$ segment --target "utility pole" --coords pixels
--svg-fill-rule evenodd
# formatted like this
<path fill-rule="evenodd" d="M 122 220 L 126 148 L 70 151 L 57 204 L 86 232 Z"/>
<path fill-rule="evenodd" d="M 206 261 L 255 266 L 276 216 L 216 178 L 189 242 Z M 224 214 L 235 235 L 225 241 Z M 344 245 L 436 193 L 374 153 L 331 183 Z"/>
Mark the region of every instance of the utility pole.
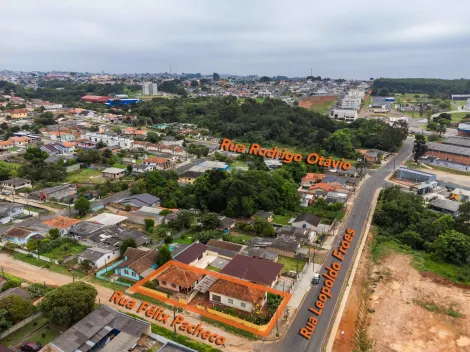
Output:
<path fill-rule="evenodd" d="M 174 320 L 176 319 L 176 308 L 177 307 L 173 306 Z M 175 340 L 177 336 L 176 327 L 176 323 L 174 326 L 174 334 Z"/>

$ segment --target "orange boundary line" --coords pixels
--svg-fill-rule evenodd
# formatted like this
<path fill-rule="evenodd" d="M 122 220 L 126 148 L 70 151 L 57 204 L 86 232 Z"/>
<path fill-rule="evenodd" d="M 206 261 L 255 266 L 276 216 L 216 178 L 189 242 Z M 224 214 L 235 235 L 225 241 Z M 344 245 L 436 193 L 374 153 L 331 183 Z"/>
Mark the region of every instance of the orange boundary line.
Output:
<path fill-rule="evenodd" d="M 266 337 L 270 334 L 281 314 L 287 305 L 292 295 L 289 293 L 281 291 L 265 286 L 249 282 L 230 276 L 216 272 L 191 266 L 177 261 L 171 260 L 128 289 L 132 293 L 140 293 L 160 301 L 167 303 L 224 323 L 260 336 Z M 153 294 L 154 290 L 142 286 L 147 282 L 153 279 L 161 273 L 165 271 L 171 265 L 184 269 L 193 271 L 200 274 L 204 274 L 259 290 L 272 293 L 284 297 L 279 307 L 267 325 L 266 329 L 263 331 L 253 328 L 247 326 L 227 318 L 222 317 L 206 311 L 171 298 L 164 298 L 159 295 Z"/>

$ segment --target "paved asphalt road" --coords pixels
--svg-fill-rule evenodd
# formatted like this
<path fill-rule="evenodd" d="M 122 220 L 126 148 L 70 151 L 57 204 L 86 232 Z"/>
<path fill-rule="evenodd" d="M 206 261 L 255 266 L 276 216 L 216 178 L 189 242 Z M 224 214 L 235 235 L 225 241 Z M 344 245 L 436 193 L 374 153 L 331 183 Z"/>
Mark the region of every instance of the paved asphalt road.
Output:
<path fill-rule="evenodd" d="M 310 316 L 317 317 L 307 309 L 314 306 L 324 281 L 323 277 L 320 284 L 311 288 L 284 338 L 278 343 L 265 345 L 263 351 L 269 352 L 273 351 L 278 352 L 294 351 L 299 352 L 303 351 L 314 352 L 321 351 L 321 346 L 327 343 L 327 335 L 330 322 L 337 301 L 353 258 L 353 254 L 364 229 L 375 191 L 384 186 L 386 177 L 391 173 L 394 167 L 393 159 L 383 167 L 373 174 L 365 181 L 358 193 L 349 216 L 346 221 L 345 226 L 355 230 L 356 234 L 351 243 L 351 247 L 341 264 L 341 268 L 332 290 L 332 298 L 327 301 L 315 329 L 309 340 L 299 335 L 299 330 L 305 326 Z M 394 157 L 396 168 L 405 161 L 412 151 L 413 143 L 413 139 L 407 139 L 399 153 Z M 326 259 L 324 267 L 330 266 L 334 261 L 339 261 L 330 255 Z M 338 244 L 338 239 L 333 248 L 337 250 Z M 324 268 L 320 274 L 327 272 Z"/>

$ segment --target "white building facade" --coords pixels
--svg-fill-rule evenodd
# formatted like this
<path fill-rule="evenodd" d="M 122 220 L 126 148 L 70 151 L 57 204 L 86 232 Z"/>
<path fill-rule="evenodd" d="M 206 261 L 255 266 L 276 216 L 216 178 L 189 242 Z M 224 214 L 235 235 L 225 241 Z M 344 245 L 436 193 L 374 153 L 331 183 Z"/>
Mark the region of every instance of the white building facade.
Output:
<path fill-rule="evenodd" d="M 132 144 L 133 140 L 129 138 L 115 135 L 102 134 L 98 133 L 92 133 L 90 132 L 85 134 L 85 138 L 93 142 L 100 142 L 100 141 L 107 144 L 107 146 L 118 146 L 123 149 L 131 149 Z"/>
<path fill-rule="evenodd" d="M 158 92 L 157 87 L 157 83 L 147 82 L 142 85 L 143 93 L 143 95 L 157 95 Z"/>
<path fill-rule="evenodd" d="M 347 122 L 351 122 L 355 121 L 358 117 L 358 115 L 357 110 L 353 109 L 333 109 L 330 114 L 330 118 L 338 120 L 346 121 Z"/>

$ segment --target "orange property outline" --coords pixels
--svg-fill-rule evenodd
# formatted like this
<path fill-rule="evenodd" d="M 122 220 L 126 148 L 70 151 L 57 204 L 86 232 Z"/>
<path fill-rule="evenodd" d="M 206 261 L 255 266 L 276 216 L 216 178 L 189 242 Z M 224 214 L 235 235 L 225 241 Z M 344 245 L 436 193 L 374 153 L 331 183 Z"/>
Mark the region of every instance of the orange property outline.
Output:
<path fill-rule="evenodd" d="M 191 266 L 177 261 L 171 260 L 155 270 L 155 271 L 129 288 L 129 293 L 139 293 L 169 304 L 204 316 L 210 318 L 257 335 L 265 337 L 269 335 L 280 316 L 282 311 L 284 310 L 292 295 L 289 293 L 281 291 L 265 286 L 245 281 L 240 279 L 216 272 Z M 249 327 L 235 321 L 214 314 L 171 298 L 165 298 L 159 295 L 152 293 L 155 291 L 142 285 L 153 279 L 168 268 L 171 264 L 179 268 L 193 271 L 200 274 L 208 275 L 231 282 L 262 291 L 269 292 L 284 297 L 280 305 L 268 324 L 264 331 Z"/>

